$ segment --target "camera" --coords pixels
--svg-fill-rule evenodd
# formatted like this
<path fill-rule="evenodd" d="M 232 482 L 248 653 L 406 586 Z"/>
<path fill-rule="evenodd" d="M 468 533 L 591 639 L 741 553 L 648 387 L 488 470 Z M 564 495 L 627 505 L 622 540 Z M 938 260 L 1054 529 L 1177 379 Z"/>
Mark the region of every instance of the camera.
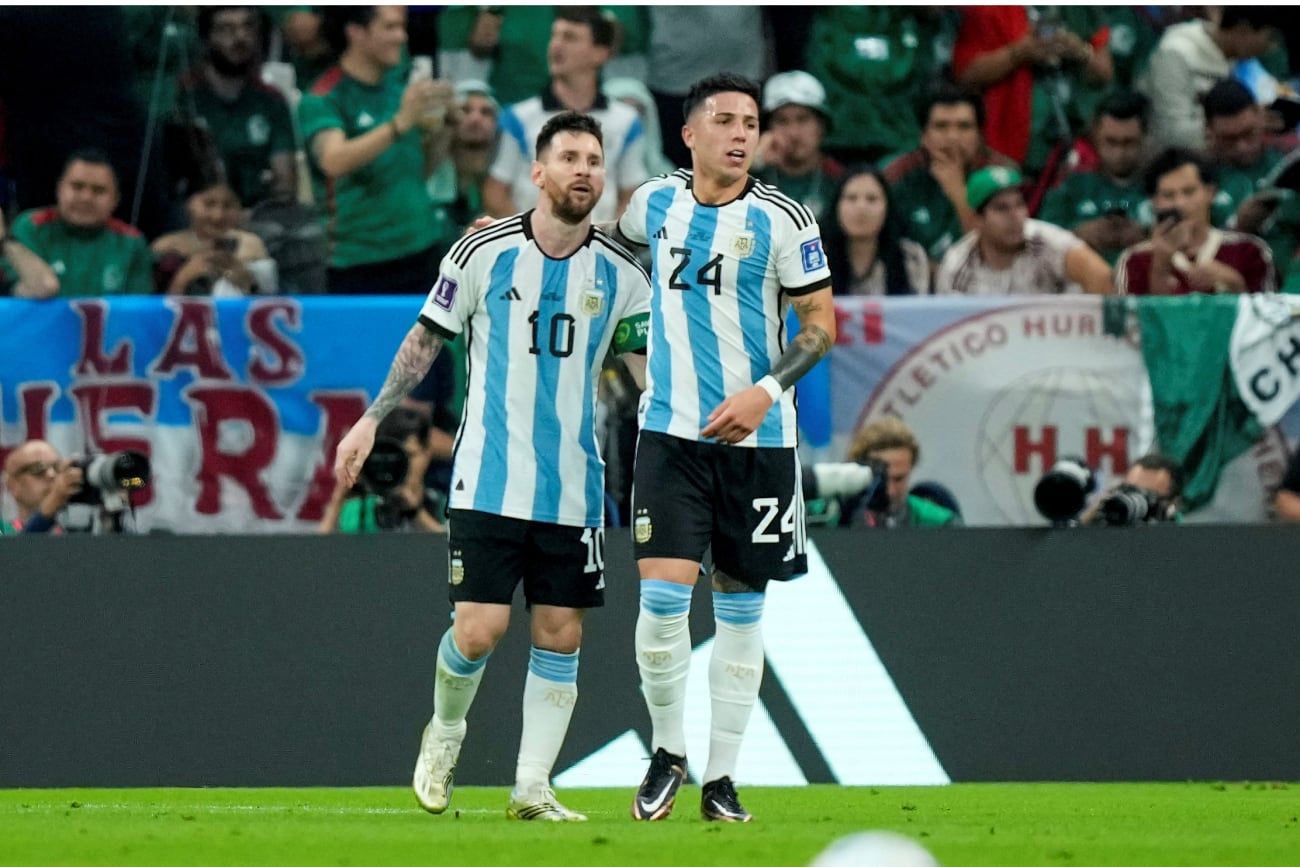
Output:
<path fill-rule="evenodd" d="M 1134 526 L 1142 523 L 1172 520 L 1174 511 L 1173 507 L 1154 492 L 1131 484 L 1125 483 L 1118 486 L 1101 501 L 1095 518 L 1092 523 L 1108 526 Z"/>
<path fill-rule="evenodd" d="M 142 489 L 150 485 L 151 469 L 148 457 L 139 451 L 126 450 L 107 454 L 91 455 L 72 461 L 71 466 L 81 468 L 83 475 L 83 484 L 81 490 L 70 498 L 68 502 L 102 507 L 109 512 L 121 512 L 126 506 L 129 492 Z"/>
<path fill-rule="evenodd" d="M 1055 526 L 1070 525 L 1084 508 L 1088 498 L 1097 488 L 1097 477 L 1081 458 L 1065 457 L 1057 461 L 1035 486 L 1034 501 L 1036 509 Z"/>
<path fill-rule="evenodd" d="M 406 478 L 409 468 L 409 458 L 402 443 L 393 438 L 381 437 L 376 440 L 371 452 L 358 473 L 357 494 L 374 496 L 379 500 L 374 507 L 375 524 L 378 529 L 391 530 L 399 528 L 409 519 L 411 511 L 396 491 Z"/>
<path fill-rule="evenodd" d="M 358 480 L 359 493 L 365 493 L 384 498 L 404 481 L 409 468 L 409 458 L 402 443 L 394 439 L 382 437 L 376 440 L 370 454 L 359 471 Z"/>

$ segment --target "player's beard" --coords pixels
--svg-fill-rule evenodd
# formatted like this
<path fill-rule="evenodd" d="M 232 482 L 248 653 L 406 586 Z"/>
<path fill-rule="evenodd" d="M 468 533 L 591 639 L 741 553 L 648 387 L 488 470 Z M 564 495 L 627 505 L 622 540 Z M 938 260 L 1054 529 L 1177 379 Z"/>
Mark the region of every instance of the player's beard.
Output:
<path fill-rule="evenodd" d="M 573 196 L 566 192 L 562 195 L 550 194 L 553 214 L 563 222 L 570 225 L 577 225 L 587 218 L 594 208 L 597 201 L 595 196 L 589 194 L 589 201 L 585 203 L 576 202 Z"/>

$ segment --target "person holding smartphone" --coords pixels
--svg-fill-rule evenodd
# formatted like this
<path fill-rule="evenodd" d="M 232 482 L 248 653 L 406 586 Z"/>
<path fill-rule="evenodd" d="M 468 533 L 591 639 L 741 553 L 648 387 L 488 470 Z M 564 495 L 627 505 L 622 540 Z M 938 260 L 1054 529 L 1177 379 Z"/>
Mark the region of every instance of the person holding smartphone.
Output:
<path fill-rule="evenodd" d="M 175 295 L 207 295 L 231 297 L 252 294 L 270 294 L 277 291 L 277 269 L 262 240 L 256 234 L 237 228 L 241 212 L 241 204 L 233 189 L 222 178 L 209 178 L 198 182 L 187 202 L 190 224 L 188 228 L 161 236 L 151 245 L 155 256 L 155 284 L 157 292 Z"/>
<path fill-rule="evenodd" d="M 1277 278 L 1270 248 L 1254 235 L 1214 228 L 1209 215 L 1216 191 L 1215 175 L 1206 161 L 1193 152 L 1172 147 L 1157 156 L 1147 171 L 1145 180 L 1156 220 L 1150 240 L 1126 250 L 1115 267 L 1115 281 L 1117 294 L 1146 295 L 1265 292 L 1276 291 Z"/>

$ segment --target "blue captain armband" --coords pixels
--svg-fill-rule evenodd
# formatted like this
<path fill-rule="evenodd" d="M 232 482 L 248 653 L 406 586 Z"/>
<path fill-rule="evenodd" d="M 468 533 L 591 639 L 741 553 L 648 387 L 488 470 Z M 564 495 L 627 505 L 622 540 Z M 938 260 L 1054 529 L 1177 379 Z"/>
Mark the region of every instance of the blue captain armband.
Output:
<path fill-rule="evenodd" d="M 640 313 L 626 318 L 620 321 L 615 331 L 612 347 L 616 355 L 645 349 L 647 343 L 649 327 L 649 313 Z"/>

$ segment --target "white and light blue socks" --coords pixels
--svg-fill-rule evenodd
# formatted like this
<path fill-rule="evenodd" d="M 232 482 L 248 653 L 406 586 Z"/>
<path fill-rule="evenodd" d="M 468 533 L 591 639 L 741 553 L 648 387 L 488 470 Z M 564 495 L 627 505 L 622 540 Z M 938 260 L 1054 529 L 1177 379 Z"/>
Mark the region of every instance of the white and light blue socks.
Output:
<path fill-rule="evenodd" d="M 710 748 L 707 766 L 700 781 L 710 782 L 725 776 L 734 777 L 743 735 L 757 699 L 764 669 L 764 653 L 761 625 L 765 596 L 761 592 L 721 593 L 715 591 L 713 595 L 716 634 L 709 666 L 709 684 L 711 700 Z"/>
<path fill-rule="evenodd" d="M 523 695 L 522 711 L 523 715 L 522 732 L 517 763 L 515 791 L 517 795 L 532 795 L 549 785 L 551 772 L 567 732 L 578 694 L 576 683 L 579 664 L 579 652 L 563 653 L 546 650 L 532 646 Z"/>
<path fill-rule="evenodd" d="M 651 750 L 661 748 L 676 756 L 685 756 L 684 710 L 687 678 L 690 666 L 692 646 L 689 630 L 689 613 L 693 586 L 658 580 L 642 580 L 640 586 L 640 606 L 635 635 L 635 648 L 642 686 L 653 729 Z"/>
<path fill-rule="evenodd" d="M 466 727 L 465 718 L 477 692 L 490 653 L 477 660 L 468 660 L 455 644 L 453 628 L 448 628 L 440 641 L 437 658 L 434 693 L 434 716 L 431 724 L 436 735 L 441 739 L 458 743 L 463 739 Z"/>

